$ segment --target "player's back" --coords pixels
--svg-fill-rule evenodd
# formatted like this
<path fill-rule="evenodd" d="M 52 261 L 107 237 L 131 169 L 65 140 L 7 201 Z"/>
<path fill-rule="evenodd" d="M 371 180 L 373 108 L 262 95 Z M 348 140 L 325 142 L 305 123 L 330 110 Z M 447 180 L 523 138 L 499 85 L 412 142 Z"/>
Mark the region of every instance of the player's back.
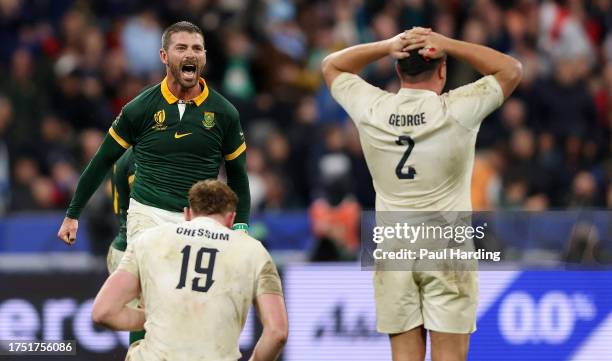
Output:
<path fill-rule="evenodd" d="M 276 272 L 269 255 L 260 243 L 243 233 L 232 231 L 210 218 L 200 217 L 190 222 L 163 225 L 150 230 L 134 241 L 133 254 L 138 264 L 146 315 L 145 328 L 147 332 L 143 343 L 131 354 L 134 361 L 143 360 L 150 361 L 161 360 L 184 361 L 209 360 L 236 360 L 240 358 L 238 343 L 240 334 L 245 322 L 249 308 L 258 290 L 258 282 L 264 272 Z"/>
<path fill-rule="evenodd" d="M 428 90 L 402 88 L 397 94 L 387 92 L 370 85 L 354 74 L 343 73 L 332 83 L 332 94 L 350 115 L 358 128 L 365 157 L 372 176 L 376 193 L 376 209 L 380 211 L 401 210 L 471 211 L 470 186 L 476 137 L 481 120 L 503 102 L 503 94 L 496 80 L 491 76 L 444 94 L 440 95 Z"/>

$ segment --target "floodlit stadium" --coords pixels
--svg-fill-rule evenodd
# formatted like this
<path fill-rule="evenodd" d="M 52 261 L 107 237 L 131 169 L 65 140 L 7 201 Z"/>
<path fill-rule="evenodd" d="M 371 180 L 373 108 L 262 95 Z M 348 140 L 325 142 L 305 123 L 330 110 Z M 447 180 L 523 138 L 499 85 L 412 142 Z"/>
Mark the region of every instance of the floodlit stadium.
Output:
<path fill-rule="evenodd" d="M 308 0 L 0 0 L 0 339 L 0 360 L 120 361 L 201 359 L 339 361 L 505 360 L 603 361 L 612 355 L 612 19 L 612 0 L 342 0 L 324 1 Z"/>

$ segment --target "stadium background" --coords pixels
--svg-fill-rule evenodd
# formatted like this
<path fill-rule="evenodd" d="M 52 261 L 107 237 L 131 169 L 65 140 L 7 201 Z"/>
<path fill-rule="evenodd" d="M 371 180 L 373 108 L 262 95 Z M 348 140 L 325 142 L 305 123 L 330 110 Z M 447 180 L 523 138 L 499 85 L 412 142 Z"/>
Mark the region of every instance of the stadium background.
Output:
<path fill-rule="evenodd" d="M 543 212 L 554 209 L 612 209 L 612 1 L 606 0 L 579 1 L 493 0 L 286 1 L 280 0 L 183 0 L 169 1 L 111 0 L 0 0 L 0 300 L 0 339 L 76 339 L 79 344 L 77 360 L 123 359 L 126 337 L 92 326 L 90 319 L 91 300 L 104 278 L 104 255 L 116 229 L 108 187 L 100 187 L 84 212 L 77 245 L 69 249 L 54 237 L 80 173 L 98 147 L 106 130 L 123 105 L 147 86 L 160 81 L 164 74 L 158 58 L 162 28 L 178 20 L 190 20 L 203 28 L 208 54 L 204 78 L 238 107 L 247 138 L 248 166 L 252 198 L 252 234 L 264 242 L 281 267 L 286 288 L 291 327 L 285 360 L 388 360 L 388 342 L 375 332 L 369 274 L 358 269 L 360 210 L 373 208 L 374 194 L 355 129 L 324 86 L 319 73 L 319 61 L 331 51 L 360 42 L 383 39 L 413 26 L 430 26 L 445 35 L 495 47 L 518 58 L 524 64 L 525 78 L 513 96 L 483 123 L 479 134 L 472 190 L 475 210 Z M 606 360 L 612 353 L 612 298 L 609 272 L 523 271 L 483 273 L 479 331 L 474 335 L 472 360 L 499 359 L 549 360 Z M 509 233 L 495 247 L 503 250 L 507 261 L 574 261 L 591 264 L 610 260 L 610 212 L 598 226 L 557 227 L 558 216 L 546 212 L 548 241 L 526 243 Z M 392 61 L 385 59 L 369 67 L 364 78 L 383 89 L 398 90 Z M 448 88 L 475 80 L 479 76 L 469 68 L 450 59 Z M 258 329 L 250 319 L 241 345 L 247 355 Z"/>

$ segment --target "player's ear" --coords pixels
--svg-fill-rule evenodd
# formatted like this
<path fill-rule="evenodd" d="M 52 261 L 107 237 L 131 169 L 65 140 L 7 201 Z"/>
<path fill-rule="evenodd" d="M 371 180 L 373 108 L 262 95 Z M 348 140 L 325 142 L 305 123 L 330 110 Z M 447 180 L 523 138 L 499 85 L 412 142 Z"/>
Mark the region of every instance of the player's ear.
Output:
<path fill-rule="evenodd" d="M 400 80 L 401 82 L 402 80 L 402 75 L 400 69 L 399 64 L 396 60 L 395 65 L 395 67 L 396 73 Z"/>
<path fill-rule="evenodd" d="M 167 53 L 164 48 L 161 48 L 159 51 L 160 59 L 163 64 L 167 65 L 168 63 L 167 57 Z"/>
<path fill-rule="evenodd" d="M 446 77 L 446 73 L 447 69 L 446 66 L 446 62 L 444 59 L 440 64 L 438 70 L 438 77 L 441 79 L 445 79 Z"/>
<path fill-rule="evenodd" d="M 226 225 L 229 229 L 230 228 L 233 226 L 236 214 L 236 212 L 230 212 L 225 214 L 224 219 L 225 227 Z"/>

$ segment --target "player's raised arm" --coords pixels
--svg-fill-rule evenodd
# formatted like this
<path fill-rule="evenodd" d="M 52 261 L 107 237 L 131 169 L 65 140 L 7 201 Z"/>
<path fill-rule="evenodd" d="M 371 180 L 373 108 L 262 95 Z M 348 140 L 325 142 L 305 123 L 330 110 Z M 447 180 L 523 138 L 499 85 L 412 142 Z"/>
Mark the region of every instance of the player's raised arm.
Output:
<path fill-rule="evenodd" d="M 249 361 L 272 361 L 277 359 L 281 352 L 288 337 L 288 326 L 287 313 L 282 295 L 276 294 L 260 294 L 256 300 L 256 308 L 261 321 L 263 325 L 263 331 L 261 336 L 254 349 Z"/>
<path fill-rule="evenodd" d="M 406 40 L 411 43 L 405 50 L 409 50 L 422 48 L 419 52 L 422 56 L 433 59 L 442 57 L 447 54 L 467 63 L 482 75 L 493 75 L 496 79 L 501 87 L 505 98 L 509 96 L 519 84 L 523 74 L 521 63 L 513 57 L 484 46 L 449 38 L 437 33 L 423 29 L 414 29 Z"/>
<path fill-rule="evenodd" d="M 77 188 L 66 213 L 66 216 L 58 232 L 58 237 L 67 244 L 71 245 L 75 242 L 78 228 L 78 219 L 85 205 L 102 182 L 114 163 L 123 154 L 127 147 L 118 142 L 109 131 L 100 147 L 80 177 L 78 183 Z"/>

